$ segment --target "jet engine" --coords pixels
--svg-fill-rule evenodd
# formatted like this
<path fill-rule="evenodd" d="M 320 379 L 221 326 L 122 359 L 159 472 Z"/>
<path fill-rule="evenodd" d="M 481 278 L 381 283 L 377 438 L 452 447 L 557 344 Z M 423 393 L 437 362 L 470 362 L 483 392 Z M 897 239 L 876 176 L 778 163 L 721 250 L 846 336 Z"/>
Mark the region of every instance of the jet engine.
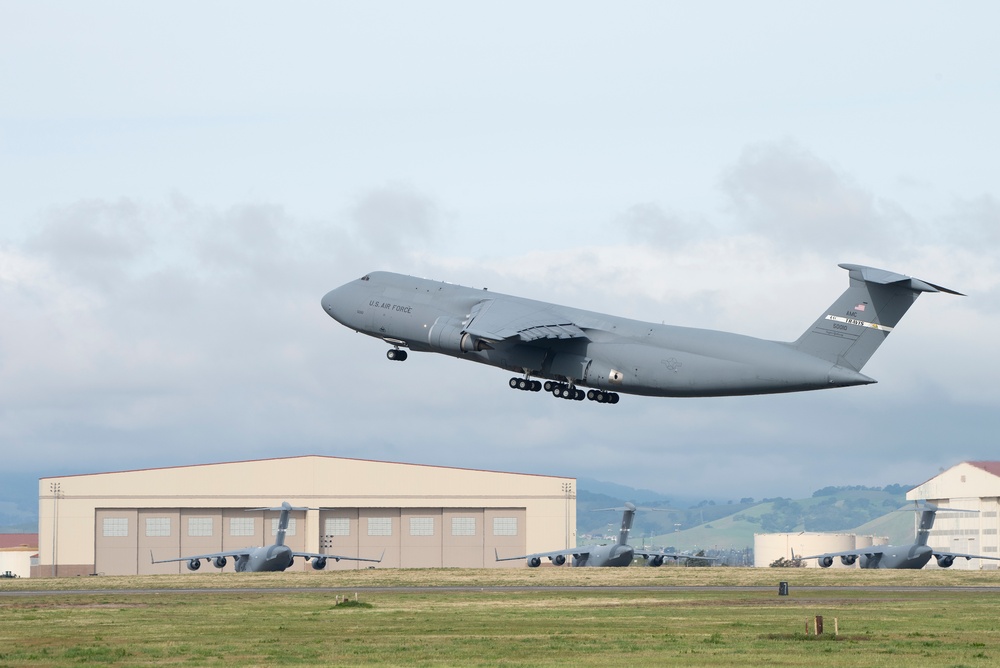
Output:
<path fill-rule="evenodd" d="M 227 558 L 223 556 L 220 556 L 213 559 L 212 562 L 215 567 L 221 569 L 225 567 L 227 563 Z"/>
<path fill-rule="evenodd" d="M 550 557 L 550 559 L 555 566 L 561 566 L 565 564 L 566 560 L 566 556 L 561 554 Z"/>
<path fill-rule="evenodd" d="M 840 559 L 842 564 L 846 566 L 850 566 L 854 565 L 857 560 L 857 555 L 841 555 Z"/>
<path fill-rule="evenodd" d="M 942 568 L 948 568 L 953 565 L 954 560 L 954 556 L 948 555 L 937 555 L 936 557 L 937 565 Z"/>
<path fill-rule="evenodd" d="M 658 567 L 662 566 L 665 558 L 661 555 L 654 555 L 656 556 L 651 556 L 646 560 L 646 565 L 650 567 Z"/>
<path fill-rule="evenodd" d="M 465 322 L 458 318 L 442 316 L 435 321 L 428 334 L 428 342 L 431 348 L 447 353 L 462 353 L 475 352 L 493 348 L 488 342 L 464 331 Z"/>
<path fill-rule="evenodd" d="M 196 559 L 193 559 L 188 562 L 187 566 L 189 570 L 194 571 L 198 570 L 200 568 L 201 564 L 200 560 Z"/>
<path fill-rule="evenodd" d="M 533 557 L 529 559 L 528 560 L 528 566 L 533 568 L 535 567 L 539 567 L 541 563 L 541 559 L 537 557 Z"/>
<path fill-rule="evenodd" d="M 828 557 L 823 557 L 818 560 L 819 565 L 823 568 L 830 568 L 833 564 L 833 556 L 826 556 Z"/>
<path fill-rule="evenodd" d="M 311 564 L 312 568 L 315 570 L 322 570 L 326 567 L 327 562 L 326 558 L 313 558 Z"/>

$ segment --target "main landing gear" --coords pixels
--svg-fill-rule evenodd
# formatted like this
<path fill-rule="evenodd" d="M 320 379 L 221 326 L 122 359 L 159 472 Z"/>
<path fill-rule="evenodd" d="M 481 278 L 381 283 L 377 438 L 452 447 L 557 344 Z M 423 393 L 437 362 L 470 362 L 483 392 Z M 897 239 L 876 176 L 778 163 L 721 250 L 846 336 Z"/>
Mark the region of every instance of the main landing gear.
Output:
<path fill-rule="evenodd" d="M 398 348 L 394 348 L 387 351 L 387 358 L 392 361 L 404 361 L 408 358 L 408 353 L 404 350 Z"/>
<path fill-rule="evenodd" d="M 537 392 L 543 389 L 554 396 L 563 399 L 579 401 L 586 399 L 600 403 L 615 404 L 619 402 L 619 397 L 618 393 L 592 389 L 586 392 L 570 384 L 561 382 L 545 381 L 544 384 L 539 381 L 526 378 L 512 377 L 509 381 L 509 386 L 513 389 L 525 391 Z"/>

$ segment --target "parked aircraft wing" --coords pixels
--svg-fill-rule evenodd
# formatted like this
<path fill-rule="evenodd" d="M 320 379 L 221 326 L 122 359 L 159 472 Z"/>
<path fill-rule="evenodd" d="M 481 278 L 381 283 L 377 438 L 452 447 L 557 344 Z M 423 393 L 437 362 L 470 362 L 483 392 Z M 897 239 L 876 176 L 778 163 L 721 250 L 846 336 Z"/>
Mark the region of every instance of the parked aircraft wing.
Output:
<path fill-rule="evenodd" d="M 884 553 L 887 546 L 873 546 L 858 548 L 852 550 L 848 550 L 817 555 L 804 556 L 792 555 L 795 560 L 802 560 L 832 558 L 844 556 L 864 556 L 879 555 Z"/>
<path fill-rule="evenodd" d="M 302 552 L 293 552 L 291 556 L 303 558 L 309 560 L 331 560 L 338 561 L 343 560 L 360 561 L 380 563 L 384 556 L 384 550 L 378 559 L 356 557 L 331 554 L 325 554 Z"/>
<path fill-rule="evenodd" d="M 151 563 L 155 564 L 171 562 L 203 560 L 201 559 L 211 560 L 219 558 L 234 557 L 248 557 L 250 553 L 250 548 L 218 552 L 206 554 L 186 556 L 161 560 L 157 560 L 153 559 L 152 549 L 150 552 L 151 556 Z"/>
<path fill-rule="evenodd" d="M 635 556 L 640 556 L 648 559 L 656 557 L 670 558 L 675 560 L 682 559 L 697 559 L 711 561 L 717 561 L 721 559 L 717 557 L 704 556 L 689 554 L 683 554 L 666 552 L 662 550 L 647 550 L 639 548 L 633 548 L 633 552 Z"/>
<path fill-rule="evenodd" d="M 932 553 L 935 558 L 940 559 L 941 557 L 962 558 L 969 560 L 974 558 L 981 559 L 1000 560 L 1000 557 L 978 555 L 974 554 L 959 553 L 940 550 L 934 550 Z"/>
<path fill-rule="evenodd" d="M 560 316 L 550 308 L 540 309 L 525 302 L 510 300 L 485 299 L 476 304 L 471 311 L 466 331 L 473 336 L 489 340 L 498 341 L 514 338 L 527 342 L 543 339 L 559 339 L 586 338 L 585 332 L 568 318 Z"/>
<path fill-rule="evenodd" d="M 496 561 L 507 561 L 520 560 L 524 559 L 529 560 L 536 559 L 540 561 L 543 558 L 548 558 L 551 560 L 556 560 L 560 557 L 567 557 L 572 556 L 576 557 L 589 555 L 589 548 L 575 548 L 542 553 L 537 553 L 533 554 L 502 558 L 499 555 L 497 548 L 495 548 L 496 557 Z"/>

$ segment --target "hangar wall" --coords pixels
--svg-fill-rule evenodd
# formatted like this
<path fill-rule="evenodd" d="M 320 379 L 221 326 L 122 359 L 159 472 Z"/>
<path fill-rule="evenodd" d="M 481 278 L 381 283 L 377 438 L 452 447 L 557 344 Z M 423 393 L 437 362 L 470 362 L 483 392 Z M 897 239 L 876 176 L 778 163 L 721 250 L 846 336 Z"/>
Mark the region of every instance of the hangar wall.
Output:
<path fill-rule="evenodd" d="M 520 567 L 520 562 L 495 562 L 495 549 L 503 556 L 554 549 L 575 544 L 575 480 L 570 478 L 373 461 L 309 455 L 298 457 L 46 478 L 39 480 L 39 565 L 32 569 L 32 576 L 188 572 L 184 562 L 152 565 L 150 553 L 161 559 L 269 544 L 272 540 L 278 512 L 246 509 L 278 506 L 282 501 L 311 510 L 293 512 L 286 543 L 298 550 L 375 558 L 385 551 L 381 567 Z M 329 561 L 326 569 L 366 568 L 367 562 Z M 310 568 L 299 559 L 294 569 Z M 197 574 L 217 570 L 204 567 Z"/>
<path fill-rule="evenodd" d="M 961 463 L 945 471 L 907 492 L 907 499 L 926 501 L 940 506 L 964 509 L 977 512 L 938 513 L 928 539 L 928 545 L 938 549 L 1000 558 L 1000 462 L 988 461 L 971 461 Z M 1000 562 L 986 559 L 956 559 L 950 569 L 955 570 L 997 570 Z M 930 569 L 939 568 L 933 558 L 924 568 Z"/>

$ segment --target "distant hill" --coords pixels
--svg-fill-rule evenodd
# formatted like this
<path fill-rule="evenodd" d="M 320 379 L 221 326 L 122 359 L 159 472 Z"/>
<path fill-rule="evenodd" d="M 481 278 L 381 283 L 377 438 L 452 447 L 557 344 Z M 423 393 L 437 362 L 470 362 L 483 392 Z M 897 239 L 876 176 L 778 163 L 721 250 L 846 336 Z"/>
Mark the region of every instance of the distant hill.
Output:
<path fill-rule="evenodd" d="M 851 487 L 830 487 L 819 490 L 810 498 L 795 500 L 783 498 L 766 499 L 759 502 L 749 499 L 721 504 L 708 500 L 687 508 L 680 508 L 672 504 L 667 510 L 638 512 L 633 527 L 633 542 L 679 549 L 699 549 L 738 550 L 752 546 L 754 533 L 809 531 L 840 531 L 869 535 L 888 536 L 894 541 L 905 542 L 913 537 L 913 519 L 911 514 L 893 512 L 906 504 L 905 493 L 910 486 L 890 485 L 883 488 Z M 638 498 L 639 490 L 623 498 L 605 494 L 593 494 L 578 481 L 577 528 L 581 542 L 590 536 L 610 538 L 617 535 L 621 512 L 590 512 L 595 508 L 620 506 L 627 500 L 639 505 L 655 506 Z"/>

